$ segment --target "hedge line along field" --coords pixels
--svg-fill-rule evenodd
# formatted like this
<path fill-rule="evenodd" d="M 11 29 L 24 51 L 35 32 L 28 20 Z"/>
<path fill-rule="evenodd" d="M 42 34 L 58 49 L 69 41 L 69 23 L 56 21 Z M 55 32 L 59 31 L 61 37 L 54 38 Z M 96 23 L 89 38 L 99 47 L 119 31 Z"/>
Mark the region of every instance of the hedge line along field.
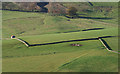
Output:
<path fill-rule="evenodd" d="M 26 47 L 24 44 L 14 39 L 10 39 L 10 36 L 13 35 L 26 41 L 31 44 L 52 43 L 52 42 L 65 41 L 80 39 L 93 38 L 95 38 L 103 36 L 118 36 L 118 26 L 116 22 L 117 22 L 117 15 L 114 16 L 112 12 L 116 13 L 118 12 L 114 8 L 110 14 L 105 16 L 107 16 L 107 18 L 111 18 L 113 19 L 97 19 L 79 18 L 71 19 L 64 16 L 50 16 L 49 14 L 45 13 L 24 12 L 12 11 L 7 11 L 3 10 L 3 27 L 2 54 L 3 58 L 2 63 L 2 68 L 3 72 L 118 72 L 118 54 L 107 51 L 104 46 L 103 46 L 99 40 L 92 40 L 84 41 L 70 42 L 54 44 L 49 45 L 37 46 Z M 117 42 L 118 37 L 113 37 L 109 38 L 103 38 L 114 51 L 117 51 L 117 46 L 118 40 Z M 104 12 L 102 12 L 98 14 L 93 14 L 97 12 L 94 11 L 92 12 L 86 12 L 84 16 L 83 14 L 82 16 L 87 17 L 101 17 L 103 18 Z M 80 44 L 83 46 L 73 46 L 70 44 Z M 80 14 L 79 15 L 84 12 L 78 12 Z M 97 5 L 100 6 L 99 2 Z"/>

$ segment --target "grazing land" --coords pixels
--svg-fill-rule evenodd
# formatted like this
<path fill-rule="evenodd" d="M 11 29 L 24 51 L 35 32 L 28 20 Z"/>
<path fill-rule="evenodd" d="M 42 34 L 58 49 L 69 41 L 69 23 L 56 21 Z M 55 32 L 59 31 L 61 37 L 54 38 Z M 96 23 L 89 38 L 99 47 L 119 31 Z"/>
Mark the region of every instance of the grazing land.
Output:
<path fill-rule="evenodd" d="M 92 38 L 96 38 L 104 36 L 117 36 L 115 37 L 103 38 L 107 43 L 111 49 L 115 51 L 120 52 L 118 49 L 118 31 L 117 4 L 115 3 L 111 3 L 111 7 L 112 5 L 113 7 L 111 11 L 113 12 L 105 12 L 105 8 L 103 12 L 95 11 L 91 11 L 93 12 L 88 11 L 82 12 L 78 11 L 79 18 L 68 18 L 64 16 L 52 16 L 47 13 L 26 12 L 12 11 L 2 10 L 3 14 L 3 20 L 2 18 L 3 23 L 2 27 L 3 33 L 2 31 L 3 36 L 2 45 L 2 58 L 3 56 L 2 64 L 3 72 L 118 72 L 118 53 L 108 52 L 99 40 L 92 40 L 78 41 L 66 42 L 36 46 L 27 47 L 22 43 L 18 41 L 15 39 L 10 39 L 11 34 L 16 36 L 16 37 L 24 40 L 30 44 L 32 45 L 37 44 L 50 43 L 55 42 L 66 41 L 84 39 Z M 95 6 L 103 6 L 103 8 L 109 5 L 110 4 L 94 3 Z M 70 44 L 80 44 L 83 46 L 73 46 Z M 66 6 L 69 4 L 62 4 Z M 75 4 L 77 3 L 73 3 L 73 5 Z M 107 19 L 110 18 L 112 19 Z"/>

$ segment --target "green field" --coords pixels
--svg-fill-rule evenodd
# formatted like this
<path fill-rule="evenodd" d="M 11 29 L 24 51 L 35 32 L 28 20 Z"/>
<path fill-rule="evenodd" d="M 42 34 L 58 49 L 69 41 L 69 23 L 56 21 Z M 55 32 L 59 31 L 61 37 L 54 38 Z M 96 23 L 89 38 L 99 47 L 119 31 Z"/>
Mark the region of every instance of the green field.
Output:
<path fill-rule="evenodd" d="M 13 71 L 20 72 L 18 71 L 25 72 L 31 71 L 36 72 L 42 72 L 46 71 L 53 72 L 60 71 L 64 72 L 71 71 L 71 68 L 72 68 L 73 73 L 75 71 L 86 72 L 87 70 L 87 72 L 91 71 L 92 72 L 103 72 L 107 71 L 116 72 L 117 70 L 117 62 L 118 62 L 117 58 L 117 54 L 115 53 L 108 52 L 102 45 L 99 41 L 95 40 L 91 41 L 85 41 L 77 42 L 78 43 L 84 45 L 80 47 L 69 46 L 71 45 L 69 44 L 76 43 L 76 42 L 65 43 L 52 45 L 41 46 L 33 47 L 28 47 L 30 48 L 25 47 L 22 43 L 19 43 L 19 42 L 15 40 L 11 40 L 11 42 L 6 41 L 3 41 L 3 45 L 8 44 L 7 47 L 3 46 L 3 70 L 4 72 L 8 71 L 8 72 L 10 71 L 15 72 Z M 73 67 L 69 67 L 66 68 L 67 65 L 64 66 L 62 65 L 73 60 L 77 58 L 78 57 L 79 57 L 78 59 L 74 61 Z M 82 64 L 85 62 L 91 65 L 89 66 L 85 65 L 87 64 Z M 102 64 L 104 61 L 105 64 L 104 65 L 100 65 L 98 64 Z M 100 68 L 96 68 L 97 66 L 96 65 L 99 65 Z M 79 62 L 79 64 L 77 63 L 74 66 L 75 62 Z M 72 66 L 71 64 L 68 64 L 68 66 Z M 105 69 L 98 69 L 101 68 L 102 67 Z M 83 61 L 78 61 L 78 60 L 82 60 Z M 86 61 L 86 60 L 90 60 L 91 61 Z M 82 68 L 86 68 L 85 70 Z M 84 66 L 82 67 L 80 67 L 80 66 Z M 92 62 L 94 61 L 95 63 Z M 14 45 L 13 43 L 14 41 Z M 54 53 L 55 51 L 55 55 Z M 9 60 L 9 64 L 8 62 Z M 23 68 L 24 66 L 24 70 Z M 90 59 L 87 59 L 88 58 Z M 109 67 L 110 66 L 112 67 Z M 95 67 L 95 70 L 94 69 Z"/>
<path fill-rule="evenodd" d="M 2 49 L 2 57 L 3 55 L 2 64 L 2 71 L 5 72 L 118 72 L 118 53 L 108 52 L 99 40 L 91 40 L 81 41 L 67 42 L 37 46 L 26 47 L 24 44 L 14 39 L 10 39 L 10 36 L 13 35 L 26 41 L 30 44 L 36 44 L 49 43 L 63 41 L 75 40 L 80 39 L 95 38 L 105 36 L 118 36 L 118 24 L 115 22 L 119 19 L 118 18 L 114 16 L 109 16 L 113 14 L 109 13 L 108 18 L 111 17 L 115 19 L 91 19 L 79 18 L 73 19 L 67 18 L 64 16 L 51 16 L 47 13 L 24 12 L 13 11 L 7 11 L 3 10 L 3 23 L 2 27 L 3 31 Z M 118 51 L 118 37 L 112 37 L 110 38 L 103 38 L 111 48 L 112 50 L 117 51 Z M 96 17 L 96 13 L 95 15 L 93 15 L 95 12 L 92 13 L 88 13 L 84 16 L 86 17 L 87 16 Z M 71 44 L 75 44 L 77 43 L 83 45 L 81 46 L 71 46 Z M 103 13 L 101 12 L 97 17 L 101 17 Z M 100 29 L 93 30 L 96 28 L 102 28 Z M 82 30 L 87 30 L 85 29 L 89 29 L 88 31 L 84 31 Z M 115 14 L 118 11 L 114 11 Z M 95 5 L 100 5 L 99 3 Z M 115 5 L 113 2 L 113 6 Z"/>

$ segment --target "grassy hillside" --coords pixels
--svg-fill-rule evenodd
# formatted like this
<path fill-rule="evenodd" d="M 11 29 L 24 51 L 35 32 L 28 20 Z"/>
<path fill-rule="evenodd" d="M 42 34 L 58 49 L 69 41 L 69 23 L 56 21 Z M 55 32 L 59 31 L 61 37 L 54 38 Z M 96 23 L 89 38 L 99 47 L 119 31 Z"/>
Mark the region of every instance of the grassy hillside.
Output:
<path fill-rule="evenodd" d="M 47 13 L 38 13 L 26 12 L 8 11 L 3 11 L 3 37 L 8 38 L 11 34 L 19 36 L 30 35 L 38 35 L 52 33 L 58 33 L 63 32 L 76 31 L 91 28 L 106 28 L 110 27 L 117 26 L 118 18 L 118 6 L 117 8 L 118 3 L 93 3 L 94 6 L 90 6 L 89 3 L 62 3 L 64 6 L 69 7 L 71 5 L 77 8 L 78 10 L 78 14 L 79 18 L 73 19 L 67 18 L 63 16 L 51 16 Z M 86 5 L 86 9 L 85 7 Z"/>
<path fill-rule="evenodd" d="M 102 19 L 99 21 L 97 21 L 93 19 L 80 18 L 72 19 L 67 18 L 63 16 L 50 16 L 49 14 L 37 13 L 29 13 L 25 12 L 7 11 L 3 11 L 3 37 L 7 38 L 11 35 L 13 35 L 11 34 L 19 36 L 32 35 L 39 35 L 44 34 L 55 33 L 66 32 L 75 31 L 93 28 L 104 28 L 113 27 L 114 24 L 114 27 L 118 25 L 115 23 L 116 24 L 111 23 L 107 23 L 101 20 L 104 20 Z M 110 19 L 106 19 L 106 21 L 110 21 Z"/>
<path fill-rule="evenodd" d="M 117 54 L 109 52 L 104 48 L 100 42 L 95 40 L 96 41 L 88 41 L 74 42 L 66 43 L 51 45 L 42 46 L 32 47 L 28 48 L 26 47 L 21 43 L 15 40 L 6 40 L 8 41 L 3 41 L 3 71 L 6 72 L 10 71 L 11 72 L 26 72 L 30 71 L 35 72 L 54 72 L 58 71 L 67 72 L 72 71 L 72 72 L 76 71 L 83 72 L 90 72 L 88 71 L 95 72 L 115 72 L 118 70 L 117 67 Z M 69 45 L 74 43 L 78 43 L 84 45 L 80 47 L 77 47 L 71 46 Z M 71 63 L 64 66 L 64 64 L 69 62 L 77 58 L 78 57 L 79 57 L 78 60 L 73 61 L 72 63 L 74 63 L 72 66 Z M 106 64 L 102 65 L 103 61 Z M 83 62 L 87 63 L 87 65 L 85 64 L 83 64 Z M 99 68 L 98 67 L 96 68 L 97 65 L 99 65 Z M 100 68 L 101 68 L 104 67 L 104 69 L 99 69 Z M 92 61 L 87 61 L 87 60 L 91 60 Z M 95 63 L 92 62 L 94 61 Z M 9 60 L 9 64 L 8 62 Z M 88 58 L 90 59 L 87 59 Z M 70 66 L 72 67 L 69 67 Z M 83 67 L 80 67 L 81 66 Z M 109 67 L 110 66 L 112 67 Z M 79 67 L 81 68 L 78 68 Z"/>
<path fill-rule="evenodd" d="M 108 52 L 99 40 L 97 40 L 77 41 L 52 44 L 37 46 L 26 47 L 24 44 L 14 39 L 10 39 L 10 36 L 13 35 L 26 41 L 30 44 L 53 43 L 51 42 L 66 41 L 79 39 L 94 38 L 95 38 L 103 36 L 118 36 L 117 11 L 117 7 L 118 8 L 116 3 L 104 3 L 92 3 L 95 5 L 92 7 L 87 3 L 61 3 L 65 6 L 74 5 L 77 9 L 81 6 L 87 6 L 84 8 L 82 8 L 77 12 L 79 17 L 74 19 L 68 18 L 64 16 L 51 16 L 47 13 L 24 12 L 12 11 L 7 11 L 3 10 L 3 16 L 2 23 L 3 21 L 2 30 L 3 37 L 2 44 L 2 53 L 3 57 L 2 64 L 2 68 L 3 72 L 118 72 L 118 53 Z M 112 50 L 120 52 L 118 50 L 118 37 L 112 37 L 110 38 L 103 38 L 111 48 Z M 83 46 L 73 46 L 70 44 L 80 44 Z M 110 11 L 106 12 L 109 7 Z M 102 12 L 98 10 L 101 8 Z"/>
<path fill-rule="evenodd" d="M 32 36 L 24 36 L 19 38 L 23 38 L 21 39 L 25 40 L 31 44 L 34 44 L 39 43 L 37 44 L 43 43 L 47 43 L 61 41 L 73 40 L 78 39 L 84 39 L 91 38 L 95 38 L 103 36 L 118 36 L 118 32 L 117 28 L 112 28 L 108 29 L 95 31 L 77 32 L 67 33 L 53 34 L 38 35 Z"/>
<path fill-rule="evenodd" d="M 108 38 L 104 39 L 108 44 L 111 48 L 112 49 L 116 51 L 119 51 L 120 52 L 118 49 L 118 38 Z"/>
<path fill-rule="evenodd" d="M 116 2 L 92 2 L 93 6 L 92 6 L 87 2 L 79 2 L 81 3 L 77 2 L 72 3 L 74 2 L 69 2 L 67 3 L 63 3 L 63 5 L 67 7 L 71 7 L 72 6 L 77 8 L 78 12 L 76 13 L 80 16 L 81 16 L 85 17 L 83 16 L 87 17 L 89 16 L 90 17 L 107 17 L 114 18 L 112 20 L 110 19 L 111 20 L 98 19 L 94 19 L 94 20 L 110 23 L 116 23 L 117 25 L 118 19 L 118 3 Z"/>

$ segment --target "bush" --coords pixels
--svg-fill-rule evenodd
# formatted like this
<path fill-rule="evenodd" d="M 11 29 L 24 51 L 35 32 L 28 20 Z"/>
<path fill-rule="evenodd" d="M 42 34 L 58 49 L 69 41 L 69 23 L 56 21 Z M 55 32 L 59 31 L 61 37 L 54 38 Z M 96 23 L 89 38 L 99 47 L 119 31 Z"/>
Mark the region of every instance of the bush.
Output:
<path fill-rule="evenodd" d="M 76 15 L 77 9 L 74 7 L 68 7 L 70 8 L 66 9 L 66 13 L 70 16 L 72 16 Z"/>

